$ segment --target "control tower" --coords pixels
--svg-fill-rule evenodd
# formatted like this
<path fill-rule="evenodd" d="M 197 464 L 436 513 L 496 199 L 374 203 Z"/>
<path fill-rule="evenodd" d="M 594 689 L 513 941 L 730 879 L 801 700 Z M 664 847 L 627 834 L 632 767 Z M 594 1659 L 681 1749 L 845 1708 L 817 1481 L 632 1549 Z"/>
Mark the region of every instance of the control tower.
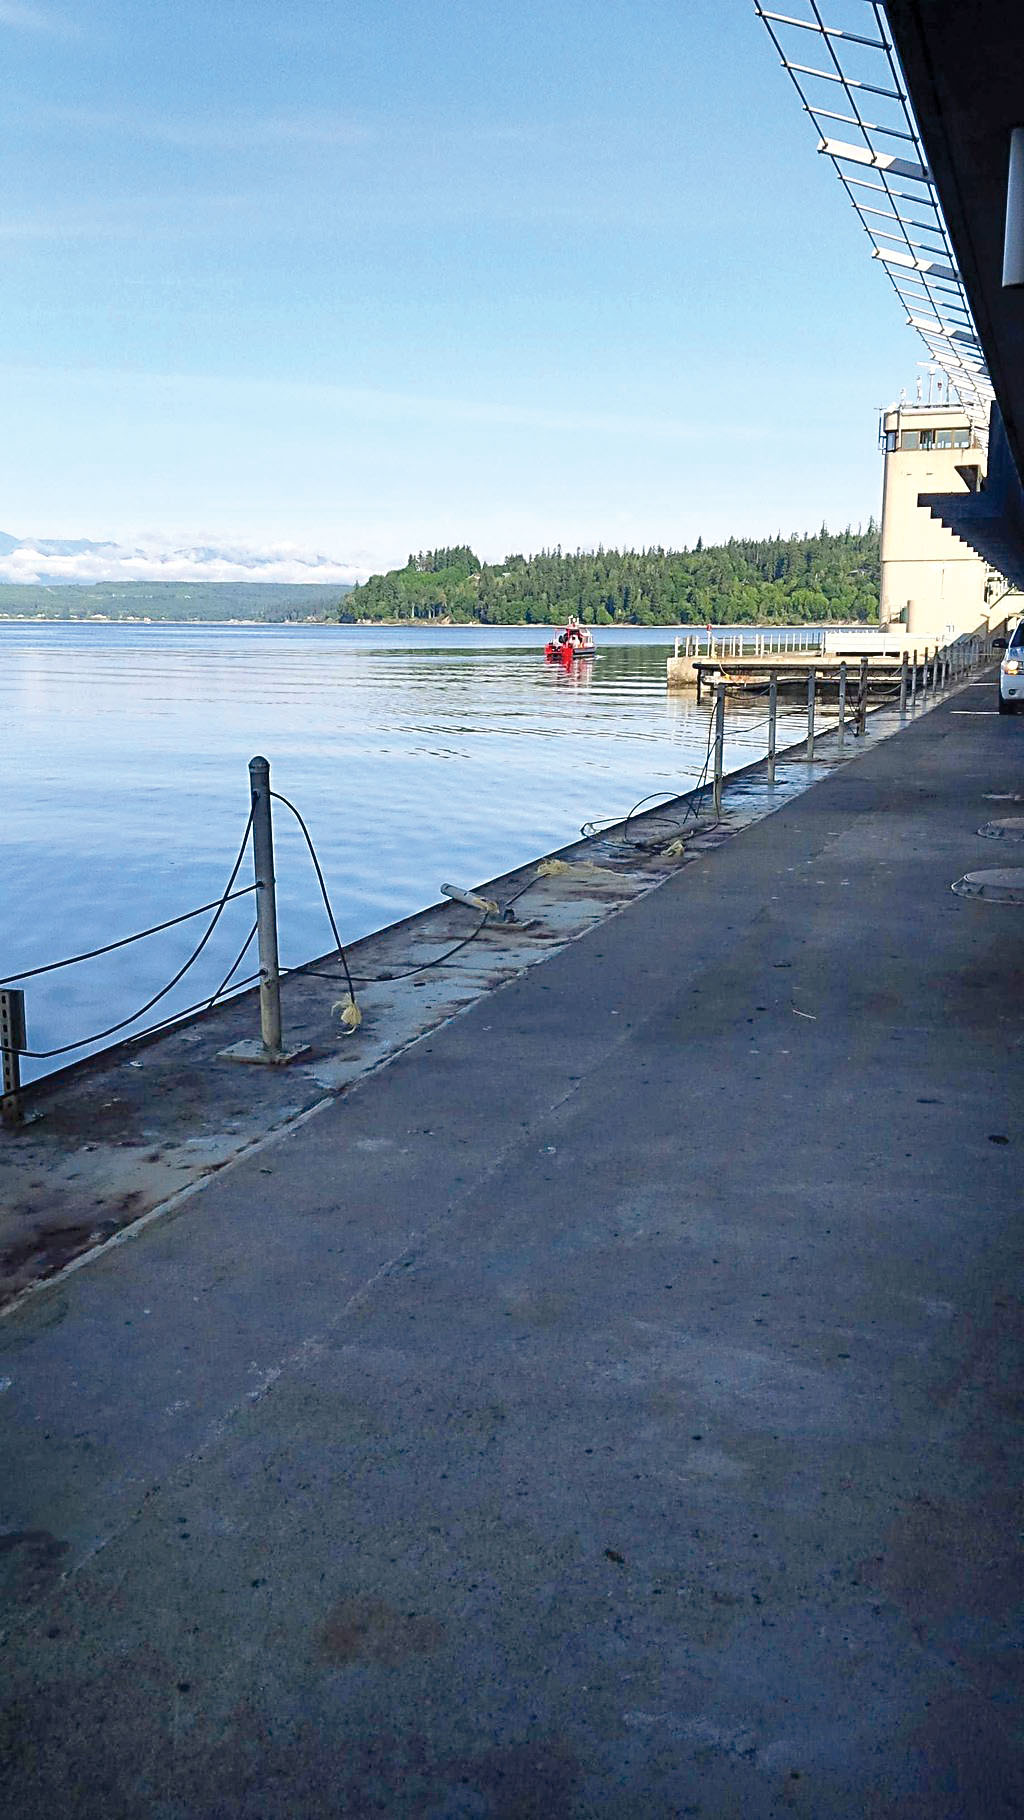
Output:
<path fill-rule="evenodd" d="M 987 624 L 987 602 L 1005 589 L 979 555 L 917 502 L 920 494 L 976 493 L 984 480 L 987 463 L 987 438 L 960 403 L 918 404 L 901 403 L 884 412 L 880 432 L 885 461 L 881 532 L 880 626 L 884 630 L 901 627 L 908 642 L 942 642 Z"/>

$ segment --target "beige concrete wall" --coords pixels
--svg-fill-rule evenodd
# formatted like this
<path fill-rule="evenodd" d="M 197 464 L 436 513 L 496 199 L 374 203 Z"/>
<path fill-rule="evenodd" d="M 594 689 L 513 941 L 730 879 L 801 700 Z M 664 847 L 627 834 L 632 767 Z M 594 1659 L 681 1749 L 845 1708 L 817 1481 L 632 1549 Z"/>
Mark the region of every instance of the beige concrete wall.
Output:
<path fill-rule="evenodd" d="M 991 571 L 973 551 L 916 502 L 922 492 L 966 492 L 968 488 L 957 467 L 977 466 L 984 477 L 987 456 L 961 408 L 901 405 L 885 413 L 883 425 L 888 441 L 895 437 L 896 447 L 885 452 L 881 541 L 880 625 L 894 628 L 901 613 L 906 615 L 905 633 L 917 643 L 934 642 L 974 630 L 987 622 L 986 587 Z M 907 432 L 913 435 L 964 432 L 971 438 L 968 447 L 907 448 L 902 446 Z"/>

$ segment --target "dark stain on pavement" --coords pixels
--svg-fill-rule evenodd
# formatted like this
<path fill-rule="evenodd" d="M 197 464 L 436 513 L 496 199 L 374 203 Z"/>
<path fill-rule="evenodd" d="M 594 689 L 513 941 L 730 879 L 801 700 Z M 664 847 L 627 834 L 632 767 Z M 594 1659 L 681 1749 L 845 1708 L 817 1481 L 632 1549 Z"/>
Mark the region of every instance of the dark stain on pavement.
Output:
<path fill-rule="evenodd" d="M 4 1251 L 0 1260 L 4 1273 L 13 1279 L 13 1287 L 18 1288 L 23 1275 L 31 1279 L 53 1274 L 84 1251 L 104 1241 L 133 1220 L 142 1209 L 142 1198 L 136 1191 L 119 1197 L 114 1204 L 114 1215 L 94 1222 L 86 1220 L 72 1223 L 35 1226 L 24 1238 Z"/>
<path fill-rule="evenodd" d="M 323 1660 L 339 1663 L 361 1660 L 396 1666 L 413 1656 L 430 1654 L 440 1646 L 444 1637 L 444 1628 L 435 1618 L 425 1613 L 397 1610 L 378 1598 L 355 1596 L 338 1600 L 317 1633 L 318 1653 Z"/>
<path fill-rule="evenodd" d="M 60 1577 L 62 1560 L 70 1545 L 44 1529 L 11 1531 L 0 1534 L 0 1562 L 7 1587 L 7 1596 L 15 1603 L 30 1602 L 45 1594 Z"/>

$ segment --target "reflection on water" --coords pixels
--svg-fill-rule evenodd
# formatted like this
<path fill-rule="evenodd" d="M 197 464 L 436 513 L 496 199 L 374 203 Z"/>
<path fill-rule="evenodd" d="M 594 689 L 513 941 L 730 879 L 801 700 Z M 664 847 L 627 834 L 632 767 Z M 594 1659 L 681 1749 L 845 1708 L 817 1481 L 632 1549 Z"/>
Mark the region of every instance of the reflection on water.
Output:
<path fill-rule="evenodd" d="M 0 626 L 8 711 L 0 975 L 92 947 L 219 895 L 248 811 L 247 759 L 261 751 L 271 760 L 273 785 L 301 807 L 322 857 L 342 933 L 350 939 L 434 901 L 443 878 L 470 885 L 572 839 L 585 821 L 624 813 L 648 791 L 686 789 L 700 771 L 707 745 L 708 707 L 665 689 L 665 661 L 672 637 L 645 630 L 602 632 L 596 658 L 566 667 L 545 662 L 541 628 L 438 630 L 47 625 Z M 190 924 L 109 957 L 29 983 L 27 1005 L 31 1046 L 48 1047 L 108 1024 L 158 989 L 188 954 L 198 926 Z M 293 963 L 327 950 L 331 942 L 301 839 L 283 814 L 276 825 L 283 958 Z M 202 963 L 165 1007 L 191 1003 L 217 984 L 244 938 L 251 912 L 245 902 L 231 906 Z M 730 706 L 727 764 L 737 767 L 763 751 L 764 729 L 743 737 L 765 708 Z M 780 744 L 788 721 L 797 728 L 799 710 L 780 711 Z"/>

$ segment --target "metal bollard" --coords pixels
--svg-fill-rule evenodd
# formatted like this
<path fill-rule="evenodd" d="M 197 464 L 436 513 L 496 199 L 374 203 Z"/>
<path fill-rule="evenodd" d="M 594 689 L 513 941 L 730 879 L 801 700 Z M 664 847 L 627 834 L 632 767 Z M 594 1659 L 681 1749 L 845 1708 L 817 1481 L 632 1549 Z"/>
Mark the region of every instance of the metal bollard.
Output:
<path fill-rule="evenodd" d="M 868 686 L 868 659 L 865 654 L 861 659 L 860 666 L 859 691 L 857 714 L 857 731 L 859 735 L 864 735 L 866 728 L 867 698 Z"/>
<path fill-rule="evenodd" d="M 23 989 L 5 988 L 0 990 L 0 1061 L 2 1065 L 2 1098 L 0 1102 L 0 1111 L 4 1125 L 17 1128 L 25 1121 L 21 1099 L 20 1052 L 26 1047 L 26 1032 Z"/>
<path fill-rule="evenodd" d="M 260 981 L 260 1017 L 262 1042 L 266 1051 L 275 1056 L 281 1053 L 282 1024 L 281 1019 L 279 958 L 278 946 L 269 763 L 264 757 L 256 756 L 249 763 L 252 810 L 252 823 Z"/>
<path fill-rule="evenodd" d="M 771 670 L 769 679 L 768 751 L 767 756 L 768 780 L 770 785 L 775 783 L 777 718 L 778 686 L 777 670 Z"/>
<path fill-rule="evenodd" d="M 901 717 L 905 717 L 907 710 L 908 684 L 908 662 L 905 652 L 902 658 L 900 674 L 899 710 Z"/>
<path fill-rule="evenodd" d="M 807 729 L 806 752 L 808 762 L 814 762 L 816 675 L 813 667 L 808 675 L 807 694 Z"/>
<path fill-rule="evenodd" d="M 242 1040 L 219 1053 L 223 1059 L 244 1063 L 284 1064 L 309 1051 L 308 1043 L 283 1047 L 272 823 L 272 809 L 269 762 L 258 755 L 249 764 L 260 986 L 259 990 L 261 1041 Z"/>
<path fill-rule="evenodd" d="M 722 803 L 722 789 L 724 765 L 725 691 L 725 682 L 719 682 L 715 688 L 713 802 L 716 818 L 720 816 Z"/>
<path fill-rule="evenodd" d="M 918 684 L 918 653 L 916 648 L 914 648 L 912 657 L 911 678 L 911 704 L 916 706 L 916 699 Z"/>
<path fill-rule="evenodd" d="M 845 737 L 845 727 L 847 700 L 847 664 L 845 660 L 840 662 L 839 671 L 838 734 L 841 743 Z"/>

